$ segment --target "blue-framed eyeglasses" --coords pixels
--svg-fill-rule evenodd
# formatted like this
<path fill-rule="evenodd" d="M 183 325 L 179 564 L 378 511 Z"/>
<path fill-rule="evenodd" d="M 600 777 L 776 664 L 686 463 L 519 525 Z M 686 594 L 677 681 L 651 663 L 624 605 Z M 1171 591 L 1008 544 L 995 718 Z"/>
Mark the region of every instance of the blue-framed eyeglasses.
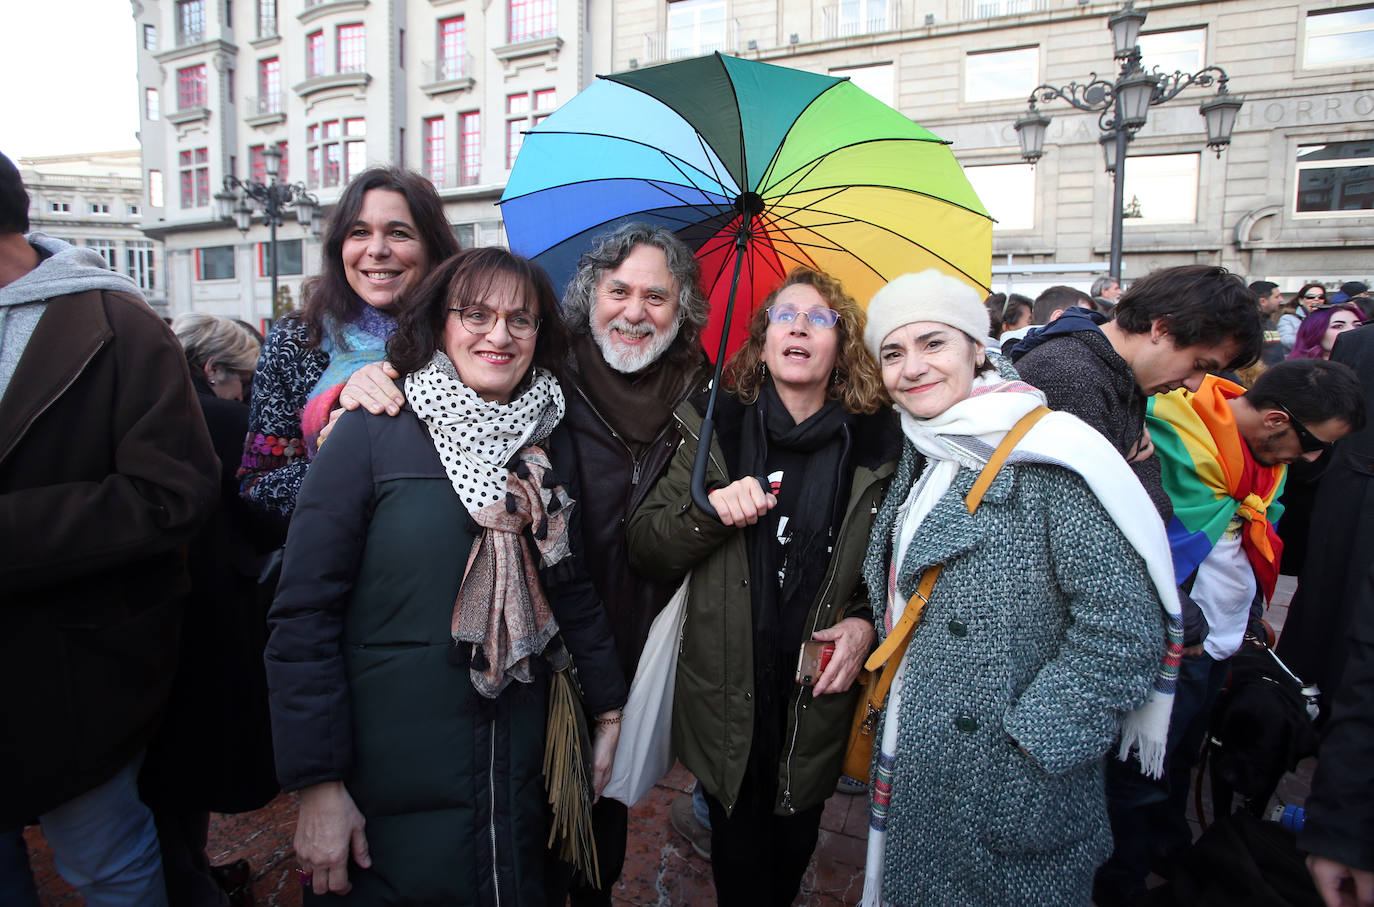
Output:
<path fill-rule="evenodd" d="M 777 324 L 792 324 L 799 315 L 806 317 L 813 326 L 820 328 L 834 328 L 840 317 L 838 312 L 828 308 L 814 308 L 802 313 L 795 306 L 788 304 L 771 305 L 767 310 L 770 322 Z"/>

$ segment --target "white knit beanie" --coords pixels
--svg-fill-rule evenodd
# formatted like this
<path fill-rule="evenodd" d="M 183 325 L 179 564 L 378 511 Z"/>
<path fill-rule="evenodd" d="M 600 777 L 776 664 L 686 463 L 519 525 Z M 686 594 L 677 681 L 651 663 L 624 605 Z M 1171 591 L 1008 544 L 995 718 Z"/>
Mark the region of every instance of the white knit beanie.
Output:
<path fill-rule="evenodd" d="M 918 273 L 902 275 L 891 281 L 874 295 L 867 309 L 867 324 L 864 336 L 865 345 L 875 358 L 880 360 L 879 351 L 883 340 L 894 330 L 913 322 L 935 322 L 953 327 L 963 332 L 978 343 L 983 343 L 989 328 L 988 314 L 978 293 L 966 283 L 933 268 Z"/>

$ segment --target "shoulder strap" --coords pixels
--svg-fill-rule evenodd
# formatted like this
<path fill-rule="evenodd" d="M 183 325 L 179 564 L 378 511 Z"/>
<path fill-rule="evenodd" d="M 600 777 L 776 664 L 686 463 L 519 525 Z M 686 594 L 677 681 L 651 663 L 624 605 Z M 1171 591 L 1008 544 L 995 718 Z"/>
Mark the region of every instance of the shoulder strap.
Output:
<path fill-rule="evenodd" d="M 975 513 L 983 497 L 1010 453 L 1034 424 L 1051 411 L 1042 405 L 1032 410 L 1024 416 L 1009 430 L 988 461 L 966 497 L 965 502 L 970 514 Z"/>

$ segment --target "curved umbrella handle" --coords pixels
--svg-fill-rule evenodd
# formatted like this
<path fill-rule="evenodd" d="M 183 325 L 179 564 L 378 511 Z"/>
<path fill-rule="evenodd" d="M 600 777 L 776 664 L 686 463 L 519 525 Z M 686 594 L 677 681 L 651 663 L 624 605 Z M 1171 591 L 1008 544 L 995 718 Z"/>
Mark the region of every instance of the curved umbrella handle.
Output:
<path fill-rule="evenodd" d="M 700 509 L 711 517 L 719 519 L 719 515 L 709 500 L 709 495 L 705 487 L 705 480 L 710 454 L 710 446 L 713 436 L 713 416 L 707 415 L 702 424 L 692 474 L 690 489 L 693 503 Z"/>

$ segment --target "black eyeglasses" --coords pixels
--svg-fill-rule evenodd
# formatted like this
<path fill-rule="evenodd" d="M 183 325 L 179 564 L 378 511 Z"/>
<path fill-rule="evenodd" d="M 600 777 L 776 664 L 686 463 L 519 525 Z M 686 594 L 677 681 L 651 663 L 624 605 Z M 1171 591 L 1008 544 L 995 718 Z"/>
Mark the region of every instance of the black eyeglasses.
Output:
<path fill-rule="evenodd" d="M 1301 451 L 1306 452 L 1328 451 L 1335 442 L 1322 440 L 1311 433 L 1303 423 L 1295 417 L 1283 404 L 1275 402 L 1275 406 L 1287 415 L 1300 443 Z"/>
<path fill-rule="evenodd" d="M 493 329 L 498 319 L 504 319 L 509 334 L 516 339 L 529 339 L 535 335 L 540 325 L 540 318 L 526 311 L 520 310 L 507 313 L 498 313 L 482 304 L 474 304 L 463 307 L 449 307 L 448 311 L 459 314 L 462 325 L 472 334 L 487 334 Z"/>

